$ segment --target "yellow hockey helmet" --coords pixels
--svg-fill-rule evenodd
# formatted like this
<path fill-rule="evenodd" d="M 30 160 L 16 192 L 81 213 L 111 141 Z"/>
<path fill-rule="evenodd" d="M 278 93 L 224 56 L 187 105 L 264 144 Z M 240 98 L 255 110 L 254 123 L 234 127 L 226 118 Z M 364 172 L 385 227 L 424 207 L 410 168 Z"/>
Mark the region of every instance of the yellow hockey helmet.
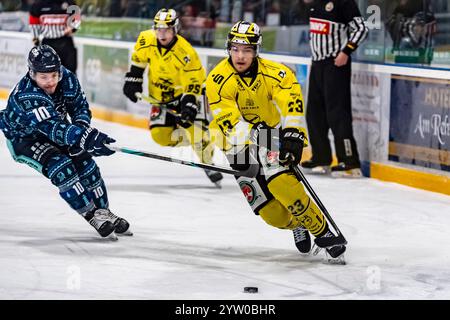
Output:
<path fill-rule="evenodd" d="M 174 28 L 175 32 L 178 32 L 179 24 L 179 19 L 175 10 L 174 9 L 170 9 L 162 8 L 156 14 L 154 18 L 154 23 L 153 27 L 154 29 L 163 28 Z"/>
<path fill-rule="evenodd" d="M 262 44 L 262 35 L 259 27 L 256 23 L 252 23 L 245 21 L 239 21 L 233 26 L 228 34 L 227 41 L 227 49 L 230 49 L 232 43 L 244 44 L 253 45 L 258 55 L 260 47 Z"/>

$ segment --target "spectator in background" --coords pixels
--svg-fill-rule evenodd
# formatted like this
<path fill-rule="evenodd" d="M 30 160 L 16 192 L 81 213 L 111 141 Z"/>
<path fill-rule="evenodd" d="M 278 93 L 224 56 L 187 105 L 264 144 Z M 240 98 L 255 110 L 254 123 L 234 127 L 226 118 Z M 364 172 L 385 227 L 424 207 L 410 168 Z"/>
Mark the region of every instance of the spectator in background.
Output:
<path fill-rule="evenodd" d="M 111 0 L 111 2 L 109 8 L 109 16 L 112 17 L 121 17 L 123 13 L 124 9 L 123 8 L 123 0 Z"/>
<path fill-rule="evenodd" d="M 397 7 L 395 7 L 392 14 L 386 23 L 386 28 L 393 41 L 392 51 L 394 55 L 395 62 L 406 63 L 417 63 L 430 64 L 433 57 L 433 37 L 436 32 L 436 20 L 431 8 L 429 1 L 425 0 L 401 0 Z"/>
<path fill-rule="evenodd" d="M 127 2 L 124 14 L 125 17 L 140 17 L 141 13 L 141 6 L 139 2 L 135 0 L 129 0 Z"/>
<path fill-rule="evenodd" d="M 35 45 L 46 44 L 53 48 L 61 59 L 62 65 L 74 73 L 76 73 L 77 65 L 77 52 L 72 37 L 79 27 L 80 23 L 80 17 L 75 10 L 71 10 L 69 7 L 76 4 L 74 0 L 37 0 L 32 5 L 30 9 L 30 15 L 29 22 L 33 37 L 33 41 Z"/>
<path fill-rule="evenodd" d="M 35 0 L 21 0 L 21 6 L 20 11 L 29 11 L 30 8 L 34 1 Z"/>

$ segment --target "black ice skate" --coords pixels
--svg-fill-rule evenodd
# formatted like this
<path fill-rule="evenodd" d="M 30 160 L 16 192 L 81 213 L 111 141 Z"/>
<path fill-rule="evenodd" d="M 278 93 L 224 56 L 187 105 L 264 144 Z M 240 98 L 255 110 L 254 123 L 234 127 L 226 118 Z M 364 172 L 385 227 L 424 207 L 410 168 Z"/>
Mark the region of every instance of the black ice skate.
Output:
<path fill-rule="evenodd" d="M 133 234 L 129 228 L 130 226 L 128 222 L 123 218 L 119 217 L 114 214 L 108 209 L 99 209 L 107 212 L 103 213 L 108 216 L 110 220 L 113 224 L 115 229 L 114 230 L 116 234 L 117 235 L 121 235 L 132 236 Z"/>
<path fill-rule="evenodd" d="M 301 167 L 303 168 L 305 173 L 312 174 L 322 175 L 326 175 L 330 174 L 331 170 L 329 164 L 321 164 L 316 162 L 312 160 L 308 160 L 301 163 Z"/>
<path fill-rule="evenodd" d="M 343 162 L 341 162 L 335 166 L 331 166 L 331 175 L 334 177 L 338 178 L 342 177 L 347 178 L 358 178 L 362 177 L 362 173 L 359 164 L 346 164 Z"/>
<path fill-rule="evenodd" d="M 341 234 L 337 236 L 333 234 L 329 229 L 325 234 L 321 236 L 314 239 L 314 242 L 317 247 L 313 254 L 316 255 L 319 253 L 321 249 L 325 248 L 328 260 L 329 263 L 336 264 L 345 264 L 344 252 L 347 250 L 345 246 L 347 242 Z"/>
<path fill-rule="evenodd" d="M 204 169 L 205 172 L 211 182 L 215 184 L 217 188 L 221 188 L 221 184 L 220 183 L 223 178 L 223 175 L 219 172 L 207 169 Z"/>
<path fill-rule="evenodd" d="M 108 238 L 112 240 L 117 240 L 117 237 L 114 232 L 115 230 L 115 226 L 110 220 L 109 216 L 104 212 L 107 211 L 102 209 L 98 209 L 93 212 L 88 213 L 84 218 L 88 221 L 88 223 L 94 227 L 100 235 L 100 236 L 104 238 Z"/>
<path fill-rule="evenodd" d="M 299 227 L 295 229 L 294 228 L 293 232 L 295 244 L 300 253 L 304 254 L 308 254 L 310 252 L 311 248 L 311 239 L 308 230 L 303 228 L 304 227 Z"/>

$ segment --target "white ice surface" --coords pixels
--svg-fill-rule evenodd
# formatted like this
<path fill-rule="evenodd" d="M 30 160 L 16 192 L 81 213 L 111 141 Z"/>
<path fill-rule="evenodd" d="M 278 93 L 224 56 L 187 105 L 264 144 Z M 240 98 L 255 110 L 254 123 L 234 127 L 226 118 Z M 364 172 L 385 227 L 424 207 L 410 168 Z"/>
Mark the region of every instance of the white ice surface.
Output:
<path fill-rule="evenodd" d="M 309 176 L 309 181 L 349 242 L 346 254 L 347 266 L 323 264 L 324 256 L 302 257 L 296 252 L 291 231 L 274 229 L 253 214 L 232 177 L 226 176 L 221 190 L 214 188 L 201 169 L 124 154 L 96 158 L 108 188 L 111 210 L 130 221 L 134 235 L 112 243 L 100 238 L 93 228 L 67 206 L 51 183 L 26 165 L 16 163 L 11 159 L 2 134 L 0 140 L 0 299 L 289 299 L 450 299 L 450 197 L 373 179 L 345 180 Z M 95 125 L 117 139 L 120 145 L 166 154 L 174 155 L 173 149 L 159 147 L 151 141 L 148 131 L 95 120 Z M 258 286 L 259 294 L 243 294 L 244 286 Z M 188 147 L 177 150 L 180 157 L 192 156 Z"/>

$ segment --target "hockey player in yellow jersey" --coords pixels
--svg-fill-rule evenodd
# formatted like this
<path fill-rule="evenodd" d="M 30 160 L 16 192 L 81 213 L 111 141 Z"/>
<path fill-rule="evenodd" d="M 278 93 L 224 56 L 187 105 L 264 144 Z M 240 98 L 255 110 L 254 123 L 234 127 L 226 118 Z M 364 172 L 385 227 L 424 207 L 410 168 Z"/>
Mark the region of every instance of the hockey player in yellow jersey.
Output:
<path fill-rule="evenodd" d="M 160 145 L 173 147 L 191 145 L 195 152 L 203 163 L 211 164 L 214 150 L 214 144 L 210 142 L 209 133 L 207 128 L 208 120 L 204 102 L 204 85 L 206 74 L 197 53 L 187 40 L 177 34 L 179 29 L 179 20 L 175 10 L 162 8 L 155 16 L 153 28 L 140 33 L 132 53 L 130 69 L 125 76 L 123 92 L 132 102 L 137 102 L 139 94 L 143 92 L 143 75 L 147 67 L 149 97 L 152 101 L 149 126 L 153 140 Z M 206 170 L 205 171 L 210 180 L 218 186 L 223 174 L 218 172 Z"/>
<path fill-rule="evenodd" d="M 318 207 L 307 195 L 302 184 L 294 175 L 292 167 L 300 163 L 303 147 L 307 145 L 307 132 L 304 126 L 304 104 L 300 86 L 293 72 L 285 65 L 261 58 L 258 54 L 262 43 L 262 37 L 258 24 L 240 21 L 232 27 L 227 39 L 227 49 L 229 57 L 222 60 L 209 74 L 206 81 L 206 91 L 213 118 L 210 125 L 210 131 L 216 136 L 216 142 L 225 153 L 233 169 L 244 170 L 250 165 L 249 158 L 250 146 L 257 135 L 257 160 L 260 170 L 256 178 L 236 177 L 238 184 L 255 214 L 259 215 L 266 223 L 277 228 L 293 230 L 295 243 L 300 253 L 308 253 L 311 249 L 311 233 L 317 246 L 325 249 L 334 258 L 342 258 L 346 246 L 338 241 L 338 237 L 330 230 L 326 219 Z"/>

